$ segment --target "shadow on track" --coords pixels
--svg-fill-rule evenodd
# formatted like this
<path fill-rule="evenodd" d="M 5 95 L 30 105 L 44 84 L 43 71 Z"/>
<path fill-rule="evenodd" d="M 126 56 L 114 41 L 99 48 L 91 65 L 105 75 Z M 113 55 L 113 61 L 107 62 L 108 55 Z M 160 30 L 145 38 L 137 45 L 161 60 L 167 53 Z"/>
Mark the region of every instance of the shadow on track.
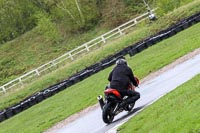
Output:
<path fill-rule="evenodd" d="M 120 118 L 113 121 L 112 123 L 115 123 L 124 119 L 136 113 L 145 107 L 147 105 L 145 105 L 135 108 L 131 111 L 127 113 L 127 114 Z"/>

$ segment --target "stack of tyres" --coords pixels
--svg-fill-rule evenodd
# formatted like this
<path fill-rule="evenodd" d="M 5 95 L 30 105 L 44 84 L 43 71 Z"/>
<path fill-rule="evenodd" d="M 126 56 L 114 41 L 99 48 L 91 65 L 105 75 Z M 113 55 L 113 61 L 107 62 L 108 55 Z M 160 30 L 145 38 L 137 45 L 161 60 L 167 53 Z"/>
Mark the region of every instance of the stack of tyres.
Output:
<path fill-rule="evenodd" d="M 170 31 L 168 31 L 160 35 L 160 40 L 164 40 L 170 37 L 169 36 Z"/>
<path fill-rule="evenodd" d="M 148 43 L 147 45 L 146 41 L 141 41 L 143 42 L 140 42 L 136 44 L 135 45 L 132 49 L 128 51 L 128 54 L 131 56 L 133 56 L 147 48 L 148 48 Z"/>
<path fill-rule="evenodd" d="M 101 66 L 104 68 L 106 68 L 114 64 L 113 63 L 113 62 L 110 61 L 110 62 L 105 63 Z"/>
<path fill-rule="evenodd" d="M 10 108 L 13 110 L 14 114 L 17 114 L 21 112 L 22 110 L 22 108 L 20 104 L 18 104 Z"/>
<path fill-rule="evenodd" d="M 64 90 L 66 88 L 66 84 L 67 83 L 63 82 L 59 84 L 58 83 L 57 87 L 59 90 L 60 91 Z"/>
<path fill-rule="evenodd" d="M 24 110 L 25 110 L 29 108 L 30 106 L 29 107 L 29 103 L 28 99 L 26 100 L 24 100 L 24 101 L 20 103 L 20 105 L 23 111 Z"/>
<path fill-rule="evenodd" d="M 182 27 L 184 28 L 182 29 L 186 29 L 190 26 L 188 22 L 185 22 Z"/>
<path fill-rule="evenodd" d="M 65 80 L 64 82 L 65 82 L 66 87 L 71 87 L 69 86 L 73 85 L 73 81 L 69 80 Z"/>
<path fill-rule="evenodd" d="M 43 96 L 46 98 L 50 97 L 51 95 L 52 97 L 52 93 L 50 89 L 45 89 L 43 92 Z"/>
<path fill-rule="evenodd" d="M 80 82 L 80 79 L 78 74 L 77 76 L 75 76 L 69 79 L 73 82 L 73 84 L 79 83 L 77 82 Z"/>
<path fill-rule="evenodd" d="M 51 91 L 52 95 L 53 95 L 59 92 L 60 91 L 58 85 L 54 86 L 48 89 Z"/>
<path fill-rule="evenodd" d="M 44 97 L 42 92 L 39 92 L 34 95 L 36 99 L 37 104 L 38 103 L 44 100 L 46 98 Z"/>
<path fill-rule="evenodd" d="M 137 47 L 136 45 L 136 48 L 138 53 L 144 50 L 144 49 L 148 48 L 145 42 L 140 43 Z"/>
<path fill-rule="evenodd" d="M 183 25 L 180 25 L 176 27 L 175 30 L 177 32 L 179 32 L 185 29 L 181 26 Z"/>
<path fill-rule="evenodd" d="M 134 48 L 129 51 L 129 55 L 132 56 L 136 55 L 138 52 L 136 48 Z"/>
<path fill-rule="evenodd" d="M 84 72 L 79 75 L 80 80 L 84 80 L 85 79 L 91 75 L 90 72 L 91 74 L 91 70 L 85 70 Z"/>
<path fill-rule="evenodd" d="M 99 66 L 100 63 L 95 63 L 97 64 L 94 64 L 86 68 L 86 69 L 90 70 L 94 70 L 97 66 Z"/>
<path fill-rule="evenodd" d="M 12 108 L 8 108 L 5 113 L 6 118 L 10 118 L 10 117 L 14 116 L 14 112 L 13 112 Z"/>
<path fill-rule="evenodd" d="M 6 115 L 5 114 L 6 110 L 4 110 L 0 112 L 0 122 L 4 121 L 5 119 L 6 121 Z"/>
<path fill-rule="evenodd" d="M 32 106 L 36 104 L 37 104 L 36 98 L 37 97 L 33 96 L 28 99 L 30 107 L 31 106 Z"/>
<path fill-rule="evenodd" d="M 104 69 L 105 68 L 101 65 L 103 64 L 99 64 L 99 66 L 98 66 L 94 69 L 95 73 L 96 73 Z"/>
<path fill-rule="evenodd" d="M 176 33 L 174 29 L 171 29 L 169 33 L 168 34 L 169 37 L 174 36 Z"/>

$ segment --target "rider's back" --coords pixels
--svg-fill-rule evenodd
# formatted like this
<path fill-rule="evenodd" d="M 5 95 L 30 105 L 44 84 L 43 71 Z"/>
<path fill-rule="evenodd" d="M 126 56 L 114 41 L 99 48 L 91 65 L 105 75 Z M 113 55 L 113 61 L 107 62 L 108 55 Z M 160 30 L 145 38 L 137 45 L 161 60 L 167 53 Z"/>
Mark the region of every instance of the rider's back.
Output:
<path fill-rule="evenodd" d="M 127 88 L 130 82 L 129 75 L 130 77 L 131 72 L 130 68 L 126 65 L 117 65 L 113 70 L 110 75 L 108 79 L 110 82 L 110 87 L 118 90 L 122 90 Z"/>

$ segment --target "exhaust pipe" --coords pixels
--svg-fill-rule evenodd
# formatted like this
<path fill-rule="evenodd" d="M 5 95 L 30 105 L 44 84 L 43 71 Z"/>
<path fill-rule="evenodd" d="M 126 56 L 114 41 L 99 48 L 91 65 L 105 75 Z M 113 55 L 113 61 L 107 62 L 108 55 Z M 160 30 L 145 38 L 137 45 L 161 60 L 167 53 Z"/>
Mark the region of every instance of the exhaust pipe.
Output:
<path fill-rule="evenodd" d="M 99 102 L 101 109 L 103 109 L 104 104 L 105 104 L 101 95 L 100 94 L 97 98 Z"/>

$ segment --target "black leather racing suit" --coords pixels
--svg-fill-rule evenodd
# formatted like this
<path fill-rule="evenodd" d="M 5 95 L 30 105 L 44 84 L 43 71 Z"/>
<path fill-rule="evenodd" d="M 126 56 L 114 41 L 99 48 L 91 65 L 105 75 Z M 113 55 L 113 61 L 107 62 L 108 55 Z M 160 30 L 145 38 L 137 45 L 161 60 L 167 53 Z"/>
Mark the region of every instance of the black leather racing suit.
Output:
<path fill-rule="evenodd" d="M 127 89 L 130 84 L 131 81 L 134 84 L 132 85 L 138 86 L 138 85 L 134 77 L 134 75 L 131 69 L 132 68 L 130 68 L 125 64 L 118 64 L 111 72 L 109 75 L 108 79 L 110 82 L 110 87 L 114 89 L 117 89 L 123 97 L 124 96 L 129 96 L 129 97 L 126 102 L 128 104 L 133 103 L 140 98 L 140 93 L 132 90 L 127 90 Z"/>

